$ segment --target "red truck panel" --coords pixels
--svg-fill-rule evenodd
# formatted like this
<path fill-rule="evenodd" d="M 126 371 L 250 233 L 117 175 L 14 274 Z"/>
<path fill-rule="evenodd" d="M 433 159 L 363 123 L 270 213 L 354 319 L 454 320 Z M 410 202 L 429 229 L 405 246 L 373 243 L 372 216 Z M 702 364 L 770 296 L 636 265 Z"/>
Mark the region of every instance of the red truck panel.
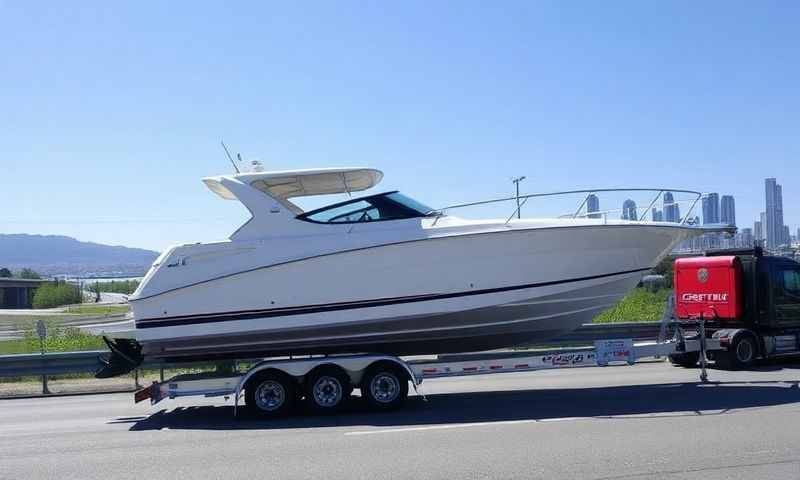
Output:
<path fill-rule="evenodd" d="M 716 317 L 722 320 L 733 320 L 739 318 L 742 314 L 743 307 L 742 290 L 742 267 L 738 258 L 734 256 L 717 256 L 713 257 L 694 257 L 676 259 L 674 267 L 674 281 L 676 301 L 675 311 L 678 318 L 687 319 L 703 314 L 704 318 L 709 319 Z"/>

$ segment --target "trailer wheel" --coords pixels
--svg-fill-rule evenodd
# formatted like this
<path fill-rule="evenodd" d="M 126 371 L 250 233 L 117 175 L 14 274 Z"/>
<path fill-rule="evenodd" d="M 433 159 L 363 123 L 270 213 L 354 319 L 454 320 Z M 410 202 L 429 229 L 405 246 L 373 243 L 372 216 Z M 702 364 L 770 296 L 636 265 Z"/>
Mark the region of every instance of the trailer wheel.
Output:
<path fill-rule="evenodd" d="M 716 352 L 715 357 L 715 361 L 717 366 L 722 369 L 733 370 L 745 369 L 749 368 L 754 364 L 757 352 L 756 344 L 754 338 L 750 335 L 745 334 L 737 336 L 727 351 Z"/>
<path fill-rule="evenodd" d="M 347 402 L 352 391 L 352 385 L 349 377 L 342 369 L 329 365 L 319 367 L 311 372 L 306 379 L 306 396 L 309 406 L 313 412 L 320 414 L 327 414 L 339 411 Z"/>
<path fill-rule="evenodd" d="M 687 368 L 692 368 L 696 366 L 699 360 L 700 356 L 700 352 L 688 352 L 684 353 L 673 354 L 668 356 L 669 360 L 673 365 L 682 367 Z"/>
<path fill-rule="evenodd" d="M 361 386 L 361 393 L 370 409 L 378 411 L 386 411 L 398 408 L 405 402 L 408 394 L 408 374 L 396 365 L 378 364 L 368 368 L 362 379 Z"/>
<path fill-rule="evenodd" d="M 245 403 L 250 413 L 260 417 L 269 418 L 281 417 L 287 415 L 291 410 L 296 398 L 294 382 L 290 376 L 273 371 L 266 371 L 255 375 L 249 380 L 245 389 Z"/>

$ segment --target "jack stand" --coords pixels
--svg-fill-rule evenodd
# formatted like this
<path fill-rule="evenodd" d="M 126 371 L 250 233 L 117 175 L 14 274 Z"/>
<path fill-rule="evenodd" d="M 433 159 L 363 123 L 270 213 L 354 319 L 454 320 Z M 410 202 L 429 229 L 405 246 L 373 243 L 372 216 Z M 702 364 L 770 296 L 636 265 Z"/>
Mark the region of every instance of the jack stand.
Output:
<path fill-rule="evenodd" d="M 699 319 L 699 329 L 700 355 L 700 360 L 701 370 L 700 379 L 702 383 L 708 383 L 707 368 L 706 349 L 705 321 L 702 312 Z"/>

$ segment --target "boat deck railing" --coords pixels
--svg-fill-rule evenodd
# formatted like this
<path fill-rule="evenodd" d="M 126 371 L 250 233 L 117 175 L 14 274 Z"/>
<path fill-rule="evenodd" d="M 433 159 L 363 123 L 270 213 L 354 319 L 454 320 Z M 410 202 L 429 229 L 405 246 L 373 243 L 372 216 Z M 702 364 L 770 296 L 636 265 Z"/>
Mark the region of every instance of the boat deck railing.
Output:
<path fill-rule="evenodd" d="M 675 206 L 689 205 L 688 211 L 679 218 L 672 221 L 681 224 L 693 224 L 691 215 L 698 202 L 704 197 L 703 193 L 691 190 L 660 188 L 603 188 L 601 189 L 587 189 L 529 194 L 451 205 L 437 211 L 443 214 L 452 210 L 486 205 L 499 204 L 506 202 L 516 202 L 516 206 L 508 217 L 505 223 L 509 223 L 514 217 L 520 218 L 522 208 L 532 199 L 537 199 L 580 195 L 581 200 L 577 208 L 569 213 L 556 215 L 557 218 L 603 218 L 607 220 L 611 214 L 619 214 L 622 219 L 645 221 L 648 214 L 662 196 L 666 193 L 686 195 L 689 199 L 681 200 L 674 200 L 663 204 L 664 208 Z M 599 194 L 612 193 L 635 193 L 640 194 L 649 192 L 648 198 L 649 202 L 646 207 L 639 207 L 632 199 L 627 199 L 624 203 L 631 202 L 627 208 L 624 204 L 622 208 L 598 210 L 589 210 L 591 197 Z M 632 215 L 631 209 L 635 211 Z"/>

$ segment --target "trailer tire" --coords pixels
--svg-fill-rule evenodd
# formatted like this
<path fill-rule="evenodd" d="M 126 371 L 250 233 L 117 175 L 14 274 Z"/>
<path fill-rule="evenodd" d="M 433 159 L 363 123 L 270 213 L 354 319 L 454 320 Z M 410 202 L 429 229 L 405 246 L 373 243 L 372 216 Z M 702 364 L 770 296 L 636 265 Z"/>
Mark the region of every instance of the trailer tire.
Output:
<path fill-rule="evenodd" d="M 361 381 L 361 393 L 368 407 L 374 411 L 387 411 L 396 409 L 403 405 L 408 395 L 408 373 L 397 365 L 381 363 L 368 367 Z"/>
<path fill-rule="evenodd" d="M 727 351 L 715 352 L 715 362 L 718 368 L 729 370 L 735 370 L 748 369 L 754 364 L 757 353 L 757 348 L 755 340 L 753 336 L 748 334 L 743 334 L 736 337 Z"/>
<path fill-rule="evenodd" d="M 306 400 L 311 411 L 317 414 L 330 414 L 338 412 L 348 401 L 353 388 L 348 374 L 340 368 L 332 365 L 323 365 L 315 369 L 307 375 L 305 384 Z"/>
<path fill-rule="evenodd" d="M 696 367 L 698 362 L 700 358 L 700 352 L 687 352 L 685 353 L 681 353 L 669 355 L 669 360 L 673 365 L 682 367 L 687 368 L 692 368 Z"/>
<path fill-rule="evenodd" d="M 294 380 L 289 376 L 277 371 L 264 371 L 256 374 L 248 380 L 245 390 L 245 404 L 249 413 L 256 417 L 269 418 L 276 418 L 288 415 L 292 410 L 296 397 Z"/>

